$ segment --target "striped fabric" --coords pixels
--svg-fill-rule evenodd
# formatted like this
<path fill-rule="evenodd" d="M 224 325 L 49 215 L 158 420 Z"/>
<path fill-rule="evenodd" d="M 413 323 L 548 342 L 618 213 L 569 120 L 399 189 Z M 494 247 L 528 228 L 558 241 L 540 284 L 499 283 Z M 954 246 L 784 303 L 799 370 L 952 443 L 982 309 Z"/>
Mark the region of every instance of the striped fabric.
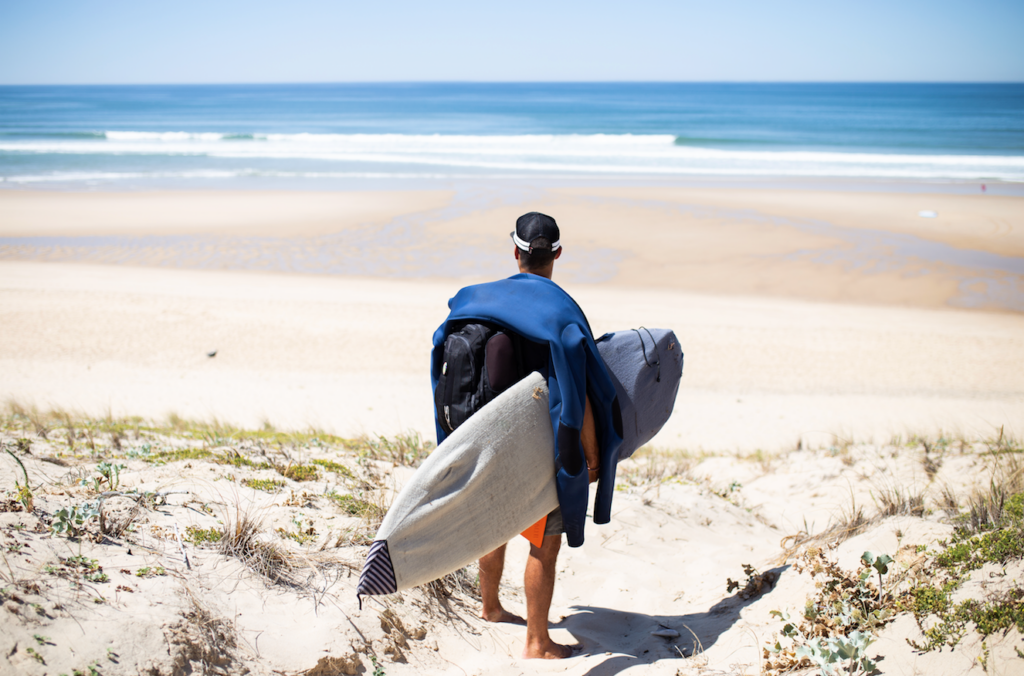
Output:
<path fill-rule="evenodd" d="M 378 540 L 373 542 L 364 565 L 357 587 L 357 596 L 360 600 L 361 606 L 361 597 L 365 595 L 381 595 L 397 592 L 396 580 L 386 540 Z"/>

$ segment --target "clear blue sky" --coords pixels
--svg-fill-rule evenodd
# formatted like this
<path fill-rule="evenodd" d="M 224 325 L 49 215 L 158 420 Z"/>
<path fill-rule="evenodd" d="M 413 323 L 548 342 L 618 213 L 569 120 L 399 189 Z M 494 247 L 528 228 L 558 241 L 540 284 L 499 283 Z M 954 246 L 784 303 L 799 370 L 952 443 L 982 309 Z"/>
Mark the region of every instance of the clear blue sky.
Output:
<path fill-rule="evenodd" d="M 161 2 L 146 0 L 0 0 L 0 84 L 422 81 L 1024 81 L 1024 0 L 722 0 L 518 1 L 349 2 L 340 0 L 222 0 Z"/>

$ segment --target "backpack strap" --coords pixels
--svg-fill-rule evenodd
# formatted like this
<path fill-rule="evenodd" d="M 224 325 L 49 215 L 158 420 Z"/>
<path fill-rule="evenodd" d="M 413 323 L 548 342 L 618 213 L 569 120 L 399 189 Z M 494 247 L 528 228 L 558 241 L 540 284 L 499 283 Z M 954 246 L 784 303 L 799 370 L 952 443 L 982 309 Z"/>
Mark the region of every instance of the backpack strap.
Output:
<path fill-rule="evenodd" d="M 443 366 L 445 378 L 445 387 L 442 402 L 442 407 L 443 420 L 448 432 L 451 433 L 454 429 L 450 415 L 450 408 L 452 404 L 457 377 L 454 375 L 462 372 L 464 357 L 464 353 L 458 352 L 453 358 L 451 363 L 445 361 Z"/>

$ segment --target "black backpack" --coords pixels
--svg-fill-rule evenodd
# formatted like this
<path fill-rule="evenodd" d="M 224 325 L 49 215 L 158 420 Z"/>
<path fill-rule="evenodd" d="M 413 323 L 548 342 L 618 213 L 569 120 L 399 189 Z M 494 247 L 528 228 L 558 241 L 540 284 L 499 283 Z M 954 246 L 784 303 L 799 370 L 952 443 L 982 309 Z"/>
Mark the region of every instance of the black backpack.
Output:
<path fill-rule="evenodd" d="M 450 434 L 481 408 L 509 386 L 527 374 L 523 359 L 523 340 L 516 334 L 484 323 L 468 323 L 454 329 L 445 339 L 442 370 L 434 392 L 434 400 L 437 418 L 446 434 Z M 489 373 L 488 361 L 493 361 L 499 357 L 505 365 L 505 373 L 497 377 L 504 382 L 495 382 L 494 374 Z M 492 353 L 496 350 L 504 350 L 500 353 Z M 509 379 L 509 371 L 514 376 Z"/>

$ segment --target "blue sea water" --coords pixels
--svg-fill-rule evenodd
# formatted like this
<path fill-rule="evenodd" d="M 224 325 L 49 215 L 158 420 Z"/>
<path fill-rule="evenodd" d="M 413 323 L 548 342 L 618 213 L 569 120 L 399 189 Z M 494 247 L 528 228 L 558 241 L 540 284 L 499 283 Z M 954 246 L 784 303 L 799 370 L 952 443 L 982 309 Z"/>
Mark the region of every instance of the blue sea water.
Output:
<path fill-rule="evenodd" d="M 940 181 L 1024 182 L 1024 84 L 733 84 L 653 83 L 533 84 L 436 83 L 158 86 L 0 86 L 0 187 L 166 184 L 184 180 L 199 185 L 261 188 L 284 179 L 298 185 L 351 180 L 574 177 L 818 177 Z"/>

